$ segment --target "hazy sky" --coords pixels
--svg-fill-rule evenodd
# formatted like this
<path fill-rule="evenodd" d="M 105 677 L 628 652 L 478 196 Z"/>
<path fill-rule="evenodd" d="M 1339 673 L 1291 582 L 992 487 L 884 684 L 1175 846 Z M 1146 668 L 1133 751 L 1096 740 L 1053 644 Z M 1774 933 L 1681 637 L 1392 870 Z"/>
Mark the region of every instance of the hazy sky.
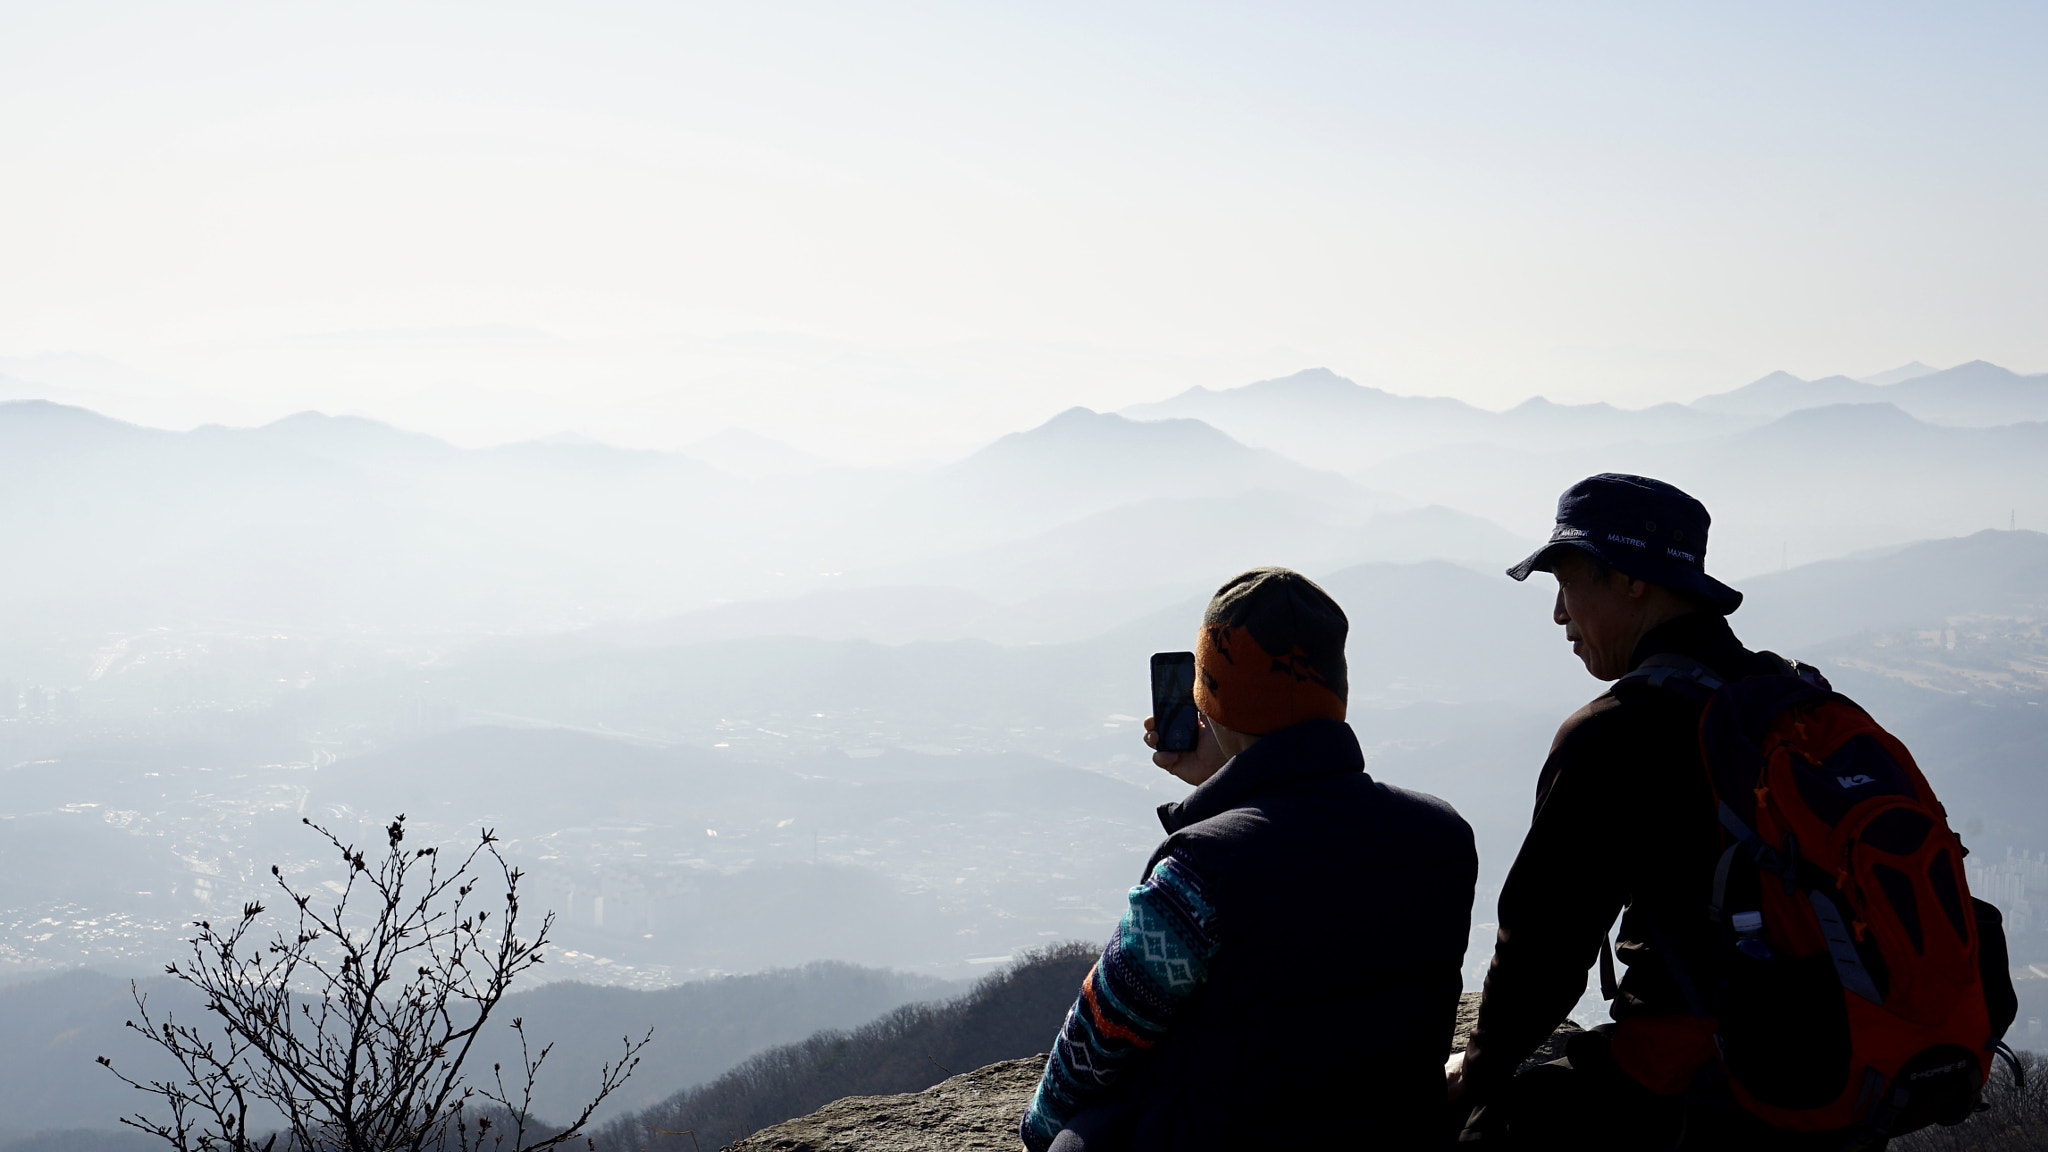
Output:
<path fill-rule="evenodd" d="M 940 456 L 1078 403 L 1100 408 L 1325 365 L 1364 382 L 1501 406 L 1530 395 L 1643 403 L 1725 389 L 1781 366 L 1805 376 L 1982 358 L 2038 373 L 2048 361 L 2048 5 L 1753 4 L 511 4 L 4 3 L 0 27 L 0 372 L 151 423 L 250 422 L 305 408 L 360 412 L 475 444 L 569 429 L 623 443 L 671 446 L 736 423 L 850 460 Z"/>

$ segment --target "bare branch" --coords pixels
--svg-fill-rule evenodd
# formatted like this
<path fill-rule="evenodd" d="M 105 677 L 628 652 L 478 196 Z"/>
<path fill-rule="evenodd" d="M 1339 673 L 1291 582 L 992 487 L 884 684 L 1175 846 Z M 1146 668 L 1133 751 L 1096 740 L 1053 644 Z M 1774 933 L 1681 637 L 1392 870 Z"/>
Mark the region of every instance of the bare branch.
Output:
<path fill-rule="evenodd" d="M 325 906 L 272 866 L 291 923 L 263 940 L 256 929 L 269 909 L 251 900 L 231 926 L 198 921 L 190 959 L 165 971 L 197 992 L 213 1025 L 206 1030 L 151 1015 L 139 987 L 133 992 L 139 1018 L 128 1027 L 171 1056 L 183 1075 L 173 1081 L 135 1081 L 100 1060 L 128 1086 L 158 1099 L 168 1118 L 124 1117 L 122 1123 L 163 1140 L 178 1152 L 253 1152 L 275 1146 L 355 1152 L 434 1152 L 451 1147 L 540 1152 L 578 1137 L 603 1101 L 626 1082 L 651 1036 L 626 1042 L 619 1061 L 604 1065 L 591 1101 L 569 1125 L 540 1134 L 529 1109 L 551 1045 L 532 1052 L 521 1019 L 510 1022 L 520 1041 L 521 1063 L 509 1084 L 500 1065 L 482 1090 L 468 1084 L 465 1064 L 515 979 L 542 962 L 554 921 L 547 913 L 530 939 L 518 936 L 520 871 L 505 861 L 489 828 L 450 868 L 436 846 L 405 849 L 406 821 L 402 814 L 385 827 L 385 853 L 375 860 L 318 823 L 302 821 L 339 853 L 347 871 L 336 900 Z M 497 908 L 471 908 L 481 879 L 502 880 L 504 897 Z M 503 1111 L 502 1121 L 475 1109 L 480 1099 Z M 248 1132 L 252 1122 L 275 1130 L 260 1142 Z"/>

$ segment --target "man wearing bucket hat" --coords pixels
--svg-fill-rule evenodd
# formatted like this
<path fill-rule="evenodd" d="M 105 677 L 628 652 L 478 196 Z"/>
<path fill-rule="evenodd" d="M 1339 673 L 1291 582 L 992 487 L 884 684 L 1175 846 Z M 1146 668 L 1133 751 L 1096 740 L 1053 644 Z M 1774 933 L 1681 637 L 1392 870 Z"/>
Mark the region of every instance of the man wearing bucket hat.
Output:
<path fill-rule="evenodd" d="M 1611 688 L 1563 722 L 1539 776 L 1533 822 L 1499 897 L 1497 941 L 1471 1041 L 1445 1066 L 1449 1095 L 1474 1109 L 1462 1140 L 1518 1149 L 1652 1149 L 1681 1147 L 1801 1147 L 1800 1138 L 1768 1129 L 1687 1095 L 1713 1054 L 1711 1024 L 1692 1012 L 1685 981 L 1717 981 L 1722 958 L 1705 908 L 1721 846 L 1711 791 L 1697 742 L 1698 705 L 1678 693 Z M 1778 657 L 1745 649 L 1727 622 L 1743 595 L 1705 573 L 1709 516 L 1701 503 L 1668 483 L 1634 475 L 1602 474 L 1581 481 L 1562 494 L 1550 540 L 1507 573 L 1517 581 L 1548 571 L 1559 583 L 1552 616 L 1591 675 L 1614 682 L 1656 657 L 1685 657 L 1725 680 L 1788 670 Z M 1624 908 L 1615 951 L 1627 968 L 1612 999 L 1615 1022 L 1573 1037 L 1564 1059 L 1517 1075 L 1517 1068 L 1575 1006 L 1597 957 L 1608 984 L 1607 931 Z M 1682 962 L 1677 976 L 1665 958 Z"/>
<path fill-rule="evenodd" d="M 1195 788 L 1185 799 L 1158 809 L 1168 838 L 1154 851 L 1102 958 L 1090 971 L 1057 1039 L 1020 1131 L 1031 1152 L 1360 1146 L 1403 1151 L 1443 1140 L 1440 1061 L 1455 1015 L 1477 866 L 1471 828 L 1443 801 L 1372 780 L 1346 716 L 1345 614 L 1321 588 L 1292 570 L 1268 568 L 1245 572 L 1224 585 L 1208 605 L 1197 640 L 1195 697 L 1203 734 L 1195 752 L 1156 752 L 1154 762 Z"/>

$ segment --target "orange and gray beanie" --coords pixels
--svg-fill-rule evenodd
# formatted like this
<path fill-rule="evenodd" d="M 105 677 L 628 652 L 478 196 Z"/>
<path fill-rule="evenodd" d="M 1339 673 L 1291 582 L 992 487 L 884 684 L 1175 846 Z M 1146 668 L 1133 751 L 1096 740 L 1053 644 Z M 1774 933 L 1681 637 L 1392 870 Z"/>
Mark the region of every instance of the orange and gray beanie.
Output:
<path fill-rule="evenodd" d="M 1225 728 L 1252 735 L 1268 734 L 1314 718 L 1344 719 L 1348 689 L 1344 649 L 1349 624 L 1340 607 L 1317 585 L 1297 572 L 1270 566 L 1244 572 L 1223 585 L 1208 604 L 1196 649 L 1195 706 Z"/>

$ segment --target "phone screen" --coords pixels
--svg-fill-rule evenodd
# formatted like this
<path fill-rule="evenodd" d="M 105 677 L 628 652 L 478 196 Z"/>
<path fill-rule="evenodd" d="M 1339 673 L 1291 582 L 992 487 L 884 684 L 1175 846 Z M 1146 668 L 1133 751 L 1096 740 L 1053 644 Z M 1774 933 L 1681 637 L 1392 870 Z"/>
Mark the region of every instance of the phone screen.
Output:
<path fill-rule="evenodd" d="M 1151 658 L 1152 711 L 1158 736 L 1157 750 L 1166 751 L 1190 751 L 1196 747 L 1199 733 L 1197 712 L 1193 697 L 1195 658 L 1192 652 L 1155 653 Z"/>

